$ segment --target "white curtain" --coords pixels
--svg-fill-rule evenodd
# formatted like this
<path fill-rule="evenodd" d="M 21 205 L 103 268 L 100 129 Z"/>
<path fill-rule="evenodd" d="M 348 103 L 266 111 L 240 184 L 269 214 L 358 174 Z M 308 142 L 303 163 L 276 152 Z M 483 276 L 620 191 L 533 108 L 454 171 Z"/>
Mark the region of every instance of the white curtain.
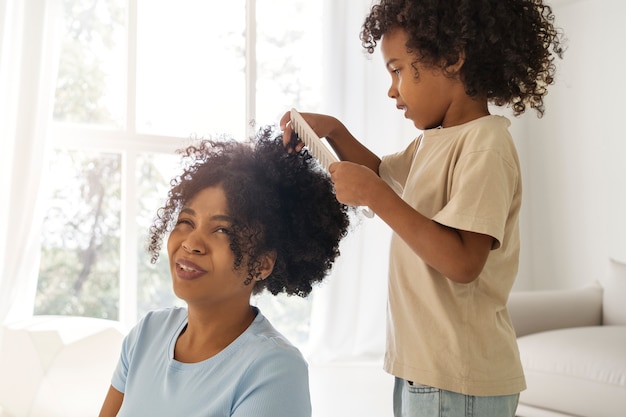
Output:
<path fill-rule="evenodd" d="M 388 257 L 390 230 L 378 217 L 371 219 L 362 216 L 357 218 L 348 237 L 342 242 L 341 253 L 326 284 L 316 289 L 314 296 L 309 349 L 307 353 L 308 360 L 313 363 L 381 361 L 384 352 Z M 325 58 L 321 66 L 324 70 L 324 86 L 322 112 L 332 115 L 340 119 L 354 135 L 379 156 L 400 150 L 419 132 L 396 110 L 394 102 L 387 97 L 388 79 L 379 51 L 370 56 L 364 52 L 359 39 L 359 34 L 363 20 L 371 4 L 371 0 L 325 0 L 322 32 Z"/>
<path fill-rule="evenodd" d="M 39 253 L 39 232 L 40 218 L 37 201 L 40 193 L 42 166 L 44 158 L 46 125 L 51 117 L 52 92 L 56 71 L 61 11 L 61 2 L 57 0 L 0 0 L 0 186 L 4 194 L 0 202 L 0 324 L 28 317 L 32 314 L 38 269 Z"/>

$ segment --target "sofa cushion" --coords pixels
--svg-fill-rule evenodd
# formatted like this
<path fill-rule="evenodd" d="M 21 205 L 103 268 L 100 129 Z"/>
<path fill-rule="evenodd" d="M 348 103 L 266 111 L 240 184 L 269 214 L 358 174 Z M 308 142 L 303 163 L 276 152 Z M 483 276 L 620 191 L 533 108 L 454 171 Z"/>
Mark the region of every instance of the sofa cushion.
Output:
<path fill-rule="evenodd" d="M 603 296 L 603 323 L 606 325 L 626 325 L 626 299 L 626 265 L 612 260 L 607 280 L 603 284 L 604 289 Z"/>
<path fill-rule="evenodd" d="M 582 288 L 554 290 L 526 291 L 517 291 L 510 294 L 507 306 L 517 336 L 519 337 L 534 333 L 565 328 L 602 325 L 602 316 L 603 288 L 596 282 L 591 285 Z"/>
<path fill-rule="evenodd" d="M 559 411 L 585 417 L 623 417 L 626 409 L 626 326 L 592 326 L 548 331 L 525 336 L 517 339 L 528 388 L 520 394 L 520 403 Z"/>
<path fill-rule="evenodd" d="M 63 417 L 97 416 L 110 384 L 112 374 L 119 359 L 119 353 L 126 330 L 119 322 L 95 318 L 64 316 L 35 316 L 19 322 L 8 324 L 2 327 L 2 344 L 0 348 L 0 416 Z"/>

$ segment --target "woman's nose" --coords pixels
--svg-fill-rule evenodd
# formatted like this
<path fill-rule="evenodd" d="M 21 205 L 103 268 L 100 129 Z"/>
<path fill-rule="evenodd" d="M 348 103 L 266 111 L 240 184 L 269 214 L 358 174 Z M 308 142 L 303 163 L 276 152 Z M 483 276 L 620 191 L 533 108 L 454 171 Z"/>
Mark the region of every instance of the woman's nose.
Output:
<path fill-rule="evenodd" d="M 184 242 L 182 246 L 185 251 L 190 254 L 202 254 L 202 252 L 199 248 L 195 247 L 192 247 L 192 246 L 185 243 Z"/>
<path fill-rule="evenodd" d="M 202 254 L 206 253 L 206 248 L 200 237 L 195 234 L 197 233 L 192 233 L 186 237 L 186 238 L 182 243 L 182 247 L 187 253 L 192 254 Z"/>

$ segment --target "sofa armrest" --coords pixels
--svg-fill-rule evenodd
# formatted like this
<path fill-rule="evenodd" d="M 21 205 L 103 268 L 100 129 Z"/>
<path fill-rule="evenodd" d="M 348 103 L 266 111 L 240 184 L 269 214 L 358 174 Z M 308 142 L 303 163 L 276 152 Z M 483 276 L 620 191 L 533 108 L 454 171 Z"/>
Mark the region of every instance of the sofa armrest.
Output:
<path fill-rule="evenodd" d="M 602 288 L 599 284 L 577 289 L 528 291 L 515 291 L 510 294 L 507 306 L 517 337 L 544 331 L 565 328 L 602 325 Z"/>

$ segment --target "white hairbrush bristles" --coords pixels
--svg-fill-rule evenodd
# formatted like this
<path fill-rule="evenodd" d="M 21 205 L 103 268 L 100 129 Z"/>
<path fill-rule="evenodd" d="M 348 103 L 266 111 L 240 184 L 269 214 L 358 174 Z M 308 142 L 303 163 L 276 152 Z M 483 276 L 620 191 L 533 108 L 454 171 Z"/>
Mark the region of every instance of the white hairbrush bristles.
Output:
<path fill-rule="evenodd" d="M 339 162 L 338 158 L 329 150 L 309 125 L 295 108 L 292 108 L 290 114 L 292 129 L 303 142 L 310 152 L 319 162 L 322 167 L 328 172 L 329 165 L 334 162 Z"/>

